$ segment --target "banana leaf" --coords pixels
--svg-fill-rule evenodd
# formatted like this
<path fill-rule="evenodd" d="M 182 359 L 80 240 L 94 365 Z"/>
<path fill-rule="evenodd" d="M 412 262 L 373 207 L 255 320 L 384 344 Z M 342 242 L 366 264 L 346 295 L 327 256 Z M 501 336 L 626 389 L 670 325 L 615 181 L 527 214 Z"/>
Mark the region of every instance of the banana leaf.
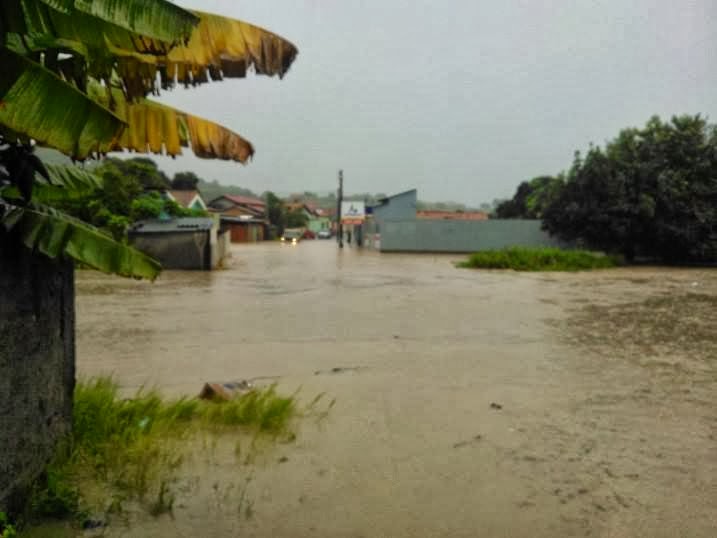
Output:
<path fill-rule="evenodd" d="M 193 26 L 183 23 L 175 34 L 145 29 L 155 18 L 159 28 L 167 27 L 162 10 L 140 8 L 143 4 L 154 5 L 150 0 L 91 0 L 19 0 L 1 0 L 0 5 L 0 44 L 5 33 L 18 52 L 65 51 L 84 59 L 86 74 L 96 79 L 111 80 L 114 72 L 119 74 L 129 98 L 138 98 L 157 91 L 157 73 L 161 75 L 163 88 L 172 87 L 176 80 L 186 85 L 193 85 L 224 77 L 244 77 L 252 67 L 256 73 L 282 77 L 288 70 L 298 52 L 295 46 L 278 35 L 245 22 L 202 12 L 193 12 L 193 17 L 199 17 L 199 23 Z M 131 13 L 141 13 L 130 25 Z M 170 11 L 166 20 L 173 19 Z M 176 39 L 189 36 L 189 40 Z M 146 21 L 140 25 L 138 19 Z"/>
<path fill-rule="evenodd" d="M 112 149 L 119 151 L 125 150 L 174 156 L 182 154 L 182 147 L 190 147 L 197 157 L 230 160 L 245 163 L 254 155 L 254 149 L 250 142 L 227 128 L 213 122 L 147 99 L 132 102 L 127 101 L 120 89 L 112 88 L 111 93 L 116 114 L 124 120 L 128 126 L 114 145 Z M 91 83 L 89 89 L 91 97 L 104 105 L 109 106 L 109 97 L 105 88 L 95 83 Z"/>
<path fill-rule="evenodd" d="M 82 160 L 94 153 L 105 153 L 116 143 L 125 127 L 123 121 L 111 112 L 40 65 L 4 47 L 0 47 L 0 65 L 2 69 L 0 80 L 0 130 L 3 126 L 16 133 L 34 139 L 40 144 L 55 148 L 74 158 Z"/>
<path fill-rule="evenodd" d="M 72 16 L 78 13 L 92 16 L 138 34 L 155 39 L 172 43 L 177 43 L 188 38 L 199 20 L 197 16 L 166 0 L 41 0 L 47 5 L 64 14 Z"/>
<path fill-rule="evenodd" d="M 283 77 L 290 67 L 298 53 L 298 49 L 286 39 L 264 29 L 242 21 L 199 11 L 193 12 L 200 17 L 200 21 L 187 44 L 174 46 L 167 56 L 163 73 L 165 85 L 171 85 L 175 79 L 183 84 L 196 84 L 208 81 L 209 75 L 213 78 L 232 77 L 245 77 L 247 70 L 253 67 L 257 74 Z"/>
<path fill-rule="evenodd" d="M 127 277 L 154 279 L 160 274 L 161 266 L 157 261 L 130 246 L 118 242 L 90 225 L 52 208 L 34 203 L 26 207 L 11 206 L 10 210 L 6 212 L 0 221 L 7 231 L 17 233 L 26 247 L 54 259 L 63 256 L 69 257 L 99 271 Z"/>
<path fill-rule="evenodd" d="M 103 185 L 102 178 L 77 166 L 55 165 L 44 163 L 45 168 L 49 177 L 49 182 L 43 178 L 40 174 L 36 174 L 32 193 L 32 199 L 37 202 L 46 203 L 79 199 L 97 189 L 101 189 Z M 16 186 L 7 186 L 0 189 L 0 198 L 13 202 L 21 203 L 22 197 Z"/>

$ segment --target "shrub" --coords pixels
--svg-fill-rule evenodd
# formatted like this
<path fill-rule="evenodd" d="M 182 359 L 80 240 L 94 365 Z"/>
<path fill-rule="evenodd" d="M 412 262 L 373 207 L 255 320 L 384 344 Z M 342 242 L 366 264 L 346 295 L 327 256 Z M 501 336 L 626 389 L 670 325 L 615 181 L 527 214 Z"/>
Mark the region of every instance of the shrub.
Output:
<path fill-rule="evenodd" d="M 459 264 L 460 267 L 471 268 L 496 269 L 512 269 L 518 271 L 573 271 L 608 268 L 618 265 L 617 257 L 581 250 L 565 250 L 557 248 L 538 248 L 512 247 L 500 250 L 489 250 L 477 252 L 471 255 L 467 261 Z"/>

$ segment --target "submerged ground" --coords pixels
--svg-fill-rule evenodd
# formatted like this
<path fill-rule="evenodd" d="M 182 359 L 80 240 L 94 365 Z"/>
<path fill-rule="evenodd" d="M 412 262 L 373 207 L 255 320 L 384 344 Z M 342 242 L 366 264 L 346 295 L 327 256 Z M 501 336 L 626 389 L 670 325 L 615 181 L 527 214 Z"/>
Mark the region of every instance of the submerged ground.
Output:
<path fill-rule="evenodd" d="M 86 377 L 111 373 L 127 391 L 152 383 L 170 394 L 197 394 L 205 381 L 253 380 L 258 383 L 278 382 L 282 391 L 300 390 L 307 400 L 324 391 L 337 402 L 327 421 L 302 423 L 295 443 L 274 447 L 251 465 L 238 465 L 230 451 L 208 460 L 206 444 L 197 444 L 197 458 L 186 466 L 185 494 L 175 502 L 174 517 L 130 516 L 130 527 L 106 529 L 107 536 L 485 537 L 713 537 L 717 529 L 717 270 L 635 268 L 583 273 L 480 272 L 453 268 L 455 257 L 377 254 L 337 248 L 334 242 L 314 241 L 292 246 L 272 243 L 235 247 L 228 269 L 214 272 L 166 272 L 156 284 L 118 279 L 82 271 L 77 276 L 78 375 Z"/>

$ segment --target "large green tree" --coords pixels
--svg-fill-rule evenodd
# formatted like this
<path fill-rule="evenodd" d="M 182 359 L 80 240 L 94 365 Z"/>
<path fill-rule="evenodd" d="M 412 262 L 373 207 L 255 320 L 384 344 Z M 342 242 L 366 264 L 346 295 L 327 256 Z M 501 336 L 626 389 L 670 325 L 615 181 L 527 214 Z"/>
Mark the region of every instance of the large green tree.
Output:
<path fill-rule="evenodd" d="M 171 182 L 171 188 L 177 190 L 196 190 L 198 186 L 200 179 L 195 173 L 190 171 L 184 172 L 179 172 L 175 174 Z"/>
<path fill-rule="evenodd" d="M 604 148 L 591 147 L 584 157 L 577 156 L 563 188 L 547 209 L 543 216 L 544 228 L 563 239 L 583 241 L 589 246 L 623 254 L 629 259 L 639 256 L 670 261 L 717 261 L 717 128 L 698 115 L 673 117 L 668 123 L 654 116 L 642 129 L 625 129 Z"/>

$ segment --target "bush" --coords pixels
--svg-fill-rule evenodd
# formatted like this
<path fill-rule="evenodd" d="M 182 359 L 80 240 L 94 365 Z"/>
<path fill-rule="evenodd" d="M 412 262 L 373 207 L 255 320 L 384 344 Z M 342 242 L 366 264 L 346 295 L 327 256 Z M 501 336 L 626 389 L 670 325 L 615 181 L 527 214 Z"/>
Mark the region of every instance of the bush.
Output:
<path fill-rule="evenodd" d="M 472 254 L 467 261 L 459 264 L 460 267 L 471 268 L 498 269 L 512 269 L 518 271 L 574 271 L 615 267 L 618 263 L 618 258 L 582 250 L 565 250 L 557 248 L 534 248 L 512 247 L 500 250 L 490 250 L 482 251 Z"/>

